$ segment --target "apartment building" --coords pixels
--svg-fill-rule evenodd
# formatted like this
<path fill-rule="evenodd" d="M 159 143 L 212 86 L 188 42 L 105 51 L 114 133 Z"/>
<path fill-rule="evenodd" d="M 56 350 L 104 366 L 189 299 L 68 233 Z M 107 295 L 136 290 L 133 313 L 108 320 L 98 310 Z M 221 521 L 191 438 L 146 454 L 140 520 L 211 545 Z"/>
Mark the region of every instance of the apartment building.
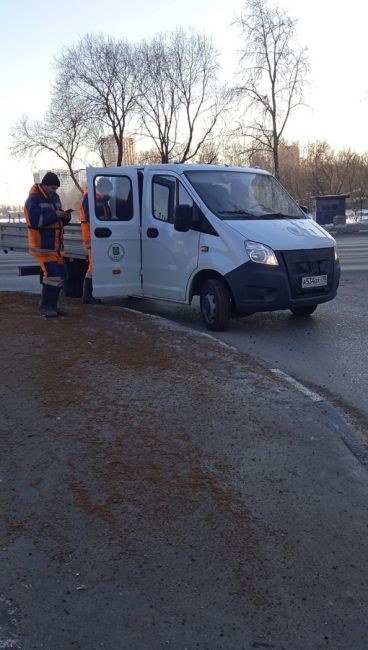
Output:
<path fill-rule="evenodd" d="M 101 146 L 105 161 L 107 166 L 116 166 L 117 154 L 117 146 L 113 136 L 111 135 L 101 139 Z M 123 156 L 122 165 L 132 165 L 137 164 L 137 158 L 135 141 L 133 137 L 123 138 Z"/>

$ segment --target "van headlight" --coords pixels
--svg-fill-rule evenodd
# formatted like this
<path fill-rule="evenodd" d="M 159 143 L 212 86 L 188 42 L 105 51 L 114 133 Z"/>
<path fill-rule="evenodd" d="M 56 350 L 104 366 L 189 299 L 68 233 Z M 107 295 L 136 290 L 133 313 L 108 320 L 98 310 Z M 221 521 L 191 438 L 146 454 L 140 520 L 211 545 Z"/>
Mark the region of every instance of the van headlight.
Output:
<path fill-rule="evenodd" d="M 338 253 L 336 246 L 334 246 L 334 260 L 335 262 L 338 261 L 339 258 Z"/>
<path fill-rule="evenodd" d="M 256 263 L 274 266 L 278 266 L 278 262 L 275 254 L 273 250 L 269 247 L 263 244 L 257 242 L 249 241 L 245 241 L 244 243 L 246 251 L 249 257 L 252 261 Z"/>

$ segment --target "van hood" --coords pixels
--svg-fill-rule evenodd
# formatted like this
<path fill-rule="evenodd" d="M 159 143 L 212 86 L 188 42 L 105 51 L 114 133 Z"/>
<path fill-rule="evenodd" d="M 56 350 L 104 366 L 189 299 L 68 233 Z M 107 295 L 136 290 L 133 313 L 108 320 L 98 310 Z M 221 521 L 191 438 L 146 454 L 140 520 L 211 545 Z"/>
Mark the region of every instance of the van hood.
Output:
<path fill-rule="evenodd" d="M 269 220 L 226 220 L 226 224 L 234 230 L 243 235 L 245 239 L 265 244 L 275 250 L 292 250 L 322 248 L 332 247 L 335 242 L 334 238 L 318 224 L 310 219 L 294 219 L 281 218 Z"/>

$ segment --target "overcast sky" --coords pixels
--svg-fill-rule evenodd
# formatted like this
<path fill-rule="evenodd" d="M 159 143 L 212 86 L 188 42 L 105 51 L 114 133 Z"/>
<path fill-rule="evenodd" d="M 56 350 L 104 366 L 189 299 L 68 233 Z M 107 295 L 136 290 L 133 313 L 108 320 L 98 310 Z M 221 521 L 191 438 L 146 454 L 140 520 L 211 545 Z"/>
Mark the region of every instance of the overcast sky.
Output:
<path fill-rule="evenodd" d="M 0 11 L 1 39 L 0 44 L 0 87 L 2 93 L 0 131 L 0 202 L 23 203 L 32 182 L 32 169 L 29 163 L 12 159 L 8 154 L 10 125 L 24 112 L 34 118 L 42 118 L 48 103 L 50 85 L 53 79 L 52 60 L 63 46 L 74 43 L 86 33 L 103 33 L 126 38 L 133 41 L 151 37 L 157 32 L 174 29 L 179 26 L 192 27 L 213 36 L 214 41 L 221 53 L 224 69 L 228 72 L 235 69 L 240 42 L 238 29 L 231 24 L 242 7 L 240 0 L 136 0 L 107 0 L 103 2 L 75 0 L 63 0 L 59 3 L 41 0 L 1 0 Z M 368 114 L 368 47 L 366 34 L 368 27 L 368 10 L 364 0 L 351 0 L 347 4 L 329 0 L 280 0 L 279 5 L 287 11 L 291 17 L 299 19 L 299 42 L 308 47 L 311 63 L 310 85 L 306 93 L 307 108 L 301 109 L 290 122 L 284 137 L 304 143 L 325 138 L 334 148 L 351 147 L 360 152 L 368 151 L 368 132 L 366 118 Z"/>

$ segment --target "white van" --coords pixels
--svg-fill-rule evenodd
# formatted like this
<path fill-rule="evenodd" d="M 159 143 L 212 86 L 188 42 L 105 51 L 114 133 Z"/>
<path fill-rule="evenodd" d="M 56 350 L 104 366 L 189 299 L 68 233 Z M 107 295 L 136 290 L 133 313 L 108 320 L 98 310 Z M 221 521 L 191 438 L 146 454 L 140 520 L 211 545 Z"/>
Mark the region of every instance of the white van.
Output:
<path fill-rule="evenodd" d="M 225 329 L 231 315 L 248 315 L 256 312 L 289 309 L 296 315 L 310 315 L 318 305 L 336 297 L 340 274 L 334 239 L 320 226 L 306 216 L 286 191 L 270 173 L 258 169 L 212 165 L 180 164 L 161 164 L 141 167 L 89 168 L 87 174 L 90 205 L 94 295 L 101 298 L 109 296 L 134 296 L 160 299 L 189 304 L 196 295 L 200 296 L 200 309 L 205 326 L 212 331 Z M 113 189 L 109 201 L 111 215 L 98 215 L 95 210 L 95 185 L 102 176 L 110 179 Z"/>

